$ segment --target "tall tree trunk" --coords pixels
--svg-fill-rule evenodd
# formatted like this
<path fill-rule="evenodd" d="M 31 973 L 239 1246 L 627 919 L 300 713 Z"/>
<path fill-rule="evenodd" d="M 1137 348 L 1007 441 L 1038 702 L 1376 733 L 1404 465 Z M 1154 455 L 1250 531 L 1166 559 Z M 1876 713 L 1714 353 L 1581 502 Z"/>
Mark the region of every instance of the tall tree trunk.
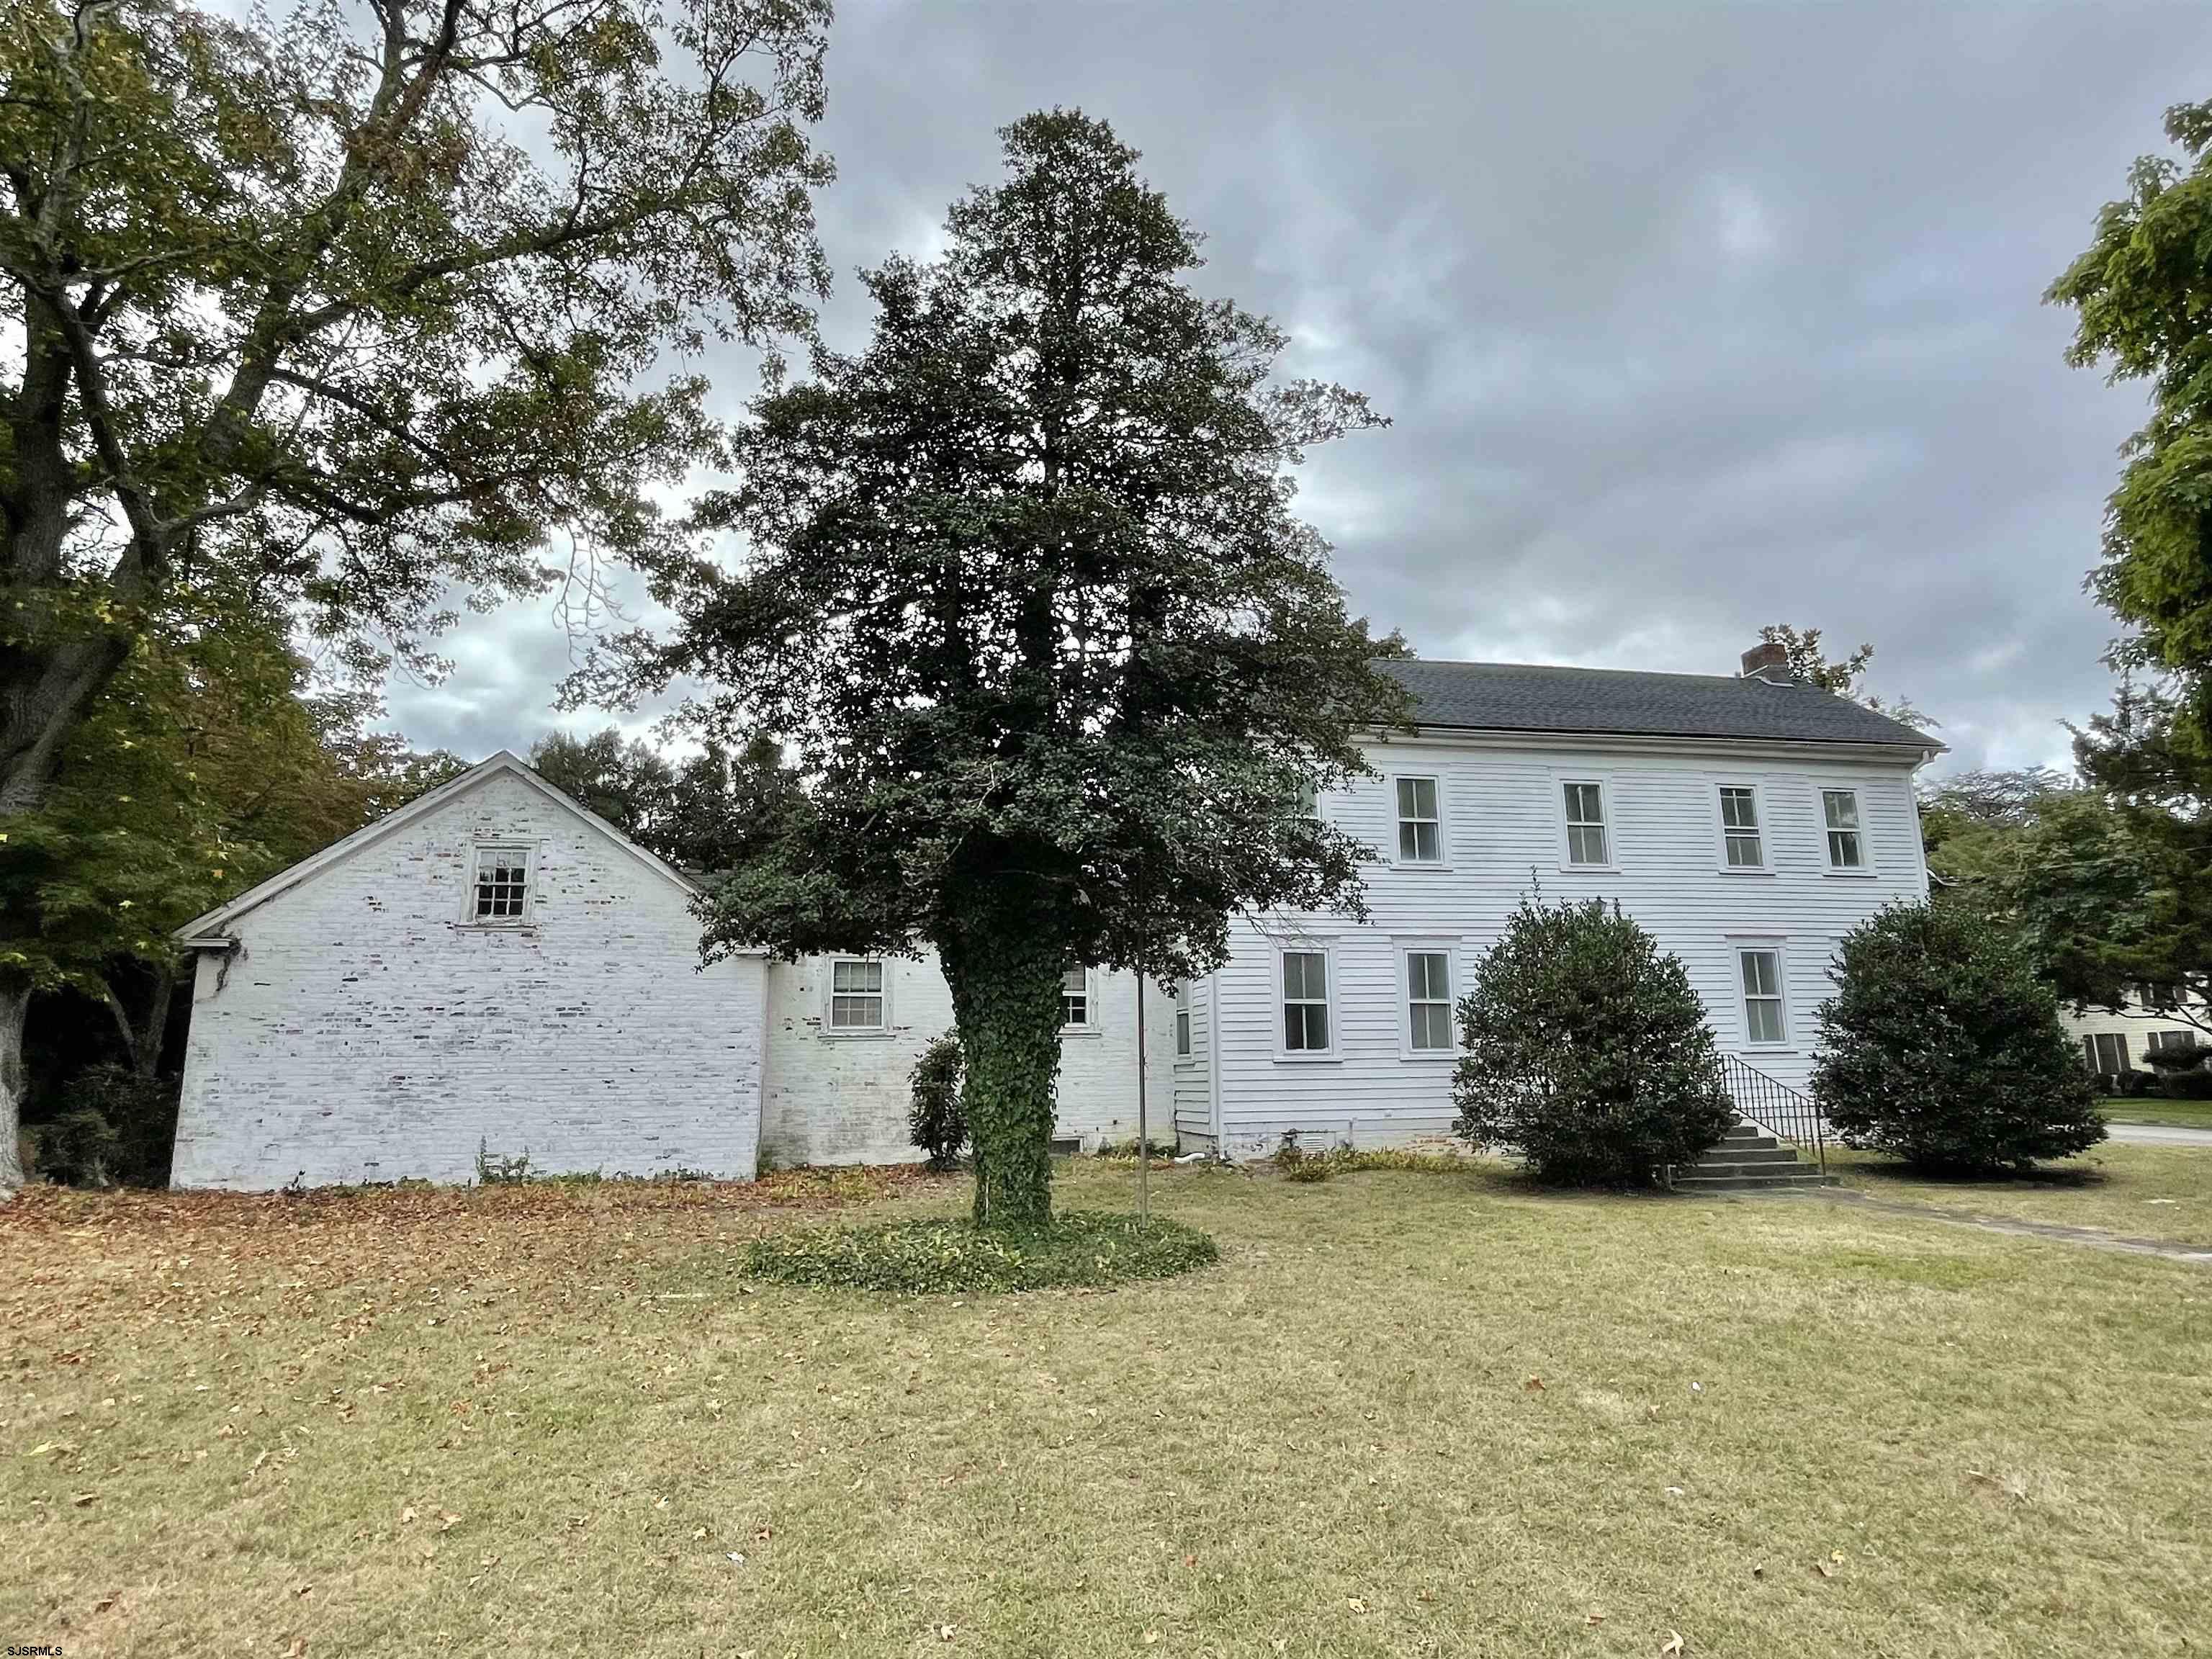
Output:
<path fill-rule="evenodd" d="M 22 1042 L 30 995 L 29 986 L 0 981 L 0 1197 L 12 1192 L 22 1184 L 26 1176 L 18 1148 L 21 1109 L 28 1084 L 22 1056 Z"/>
<path fill-rule="evenodd" d="M 994 926 L 990 916 L 970 916 L 939 945 L 940 959 L 951 989 L 965 1066 L 963 1101 L 972 1142 L 975 1179 L 974 1218 L 978 1225 L 1005 1227 L 1042 1225 L 1050 1220 L 1050 1141 L 1054 1122 L 1054 1090 L 1060 1058 L 1061 948 L 1047 927 Z M 1007 917 L 1016 907 L 994 906 L 990 915 Z"/>

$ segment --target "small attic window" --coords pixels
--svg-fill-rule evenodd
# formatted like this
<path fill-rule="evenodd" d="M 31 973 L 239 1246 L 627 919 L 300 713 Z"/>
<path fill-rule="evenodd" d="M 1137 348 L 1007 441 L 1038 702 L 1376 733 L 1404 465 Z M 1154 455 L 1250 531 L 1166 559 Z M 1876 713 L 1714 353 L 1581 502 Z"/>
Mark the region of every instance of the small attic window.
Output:
<path fill-rule="evenodd" d="M 479 926 L 520 926 L 527 921 L 531 896 L 531 860 L 527 848 L 510 846 L 477 848 L 469 920 Z"/>

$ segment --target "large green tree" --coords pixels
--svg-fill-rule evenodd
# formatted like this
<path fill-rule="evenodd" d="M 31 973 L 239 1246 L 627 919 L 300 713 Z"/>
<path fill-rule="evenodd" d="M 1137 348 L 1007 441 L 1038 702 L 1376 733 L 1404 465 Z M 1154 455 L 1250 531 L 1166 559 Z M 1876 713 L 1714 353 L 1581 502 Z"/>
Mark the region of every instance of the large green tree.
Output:
<path fill-rule="evenodd" d="M 711 520 L 746 532 L 750 556 L 734 571 L 702 559 L 668 566 L 658 593 L 682 620 L 670 640 L 629 640 L 630 689 L 694 673 L 714 685 L 695 712 L 710 736 L 776 742 L 793 760 L 800 787 L 771 842 L 714 885 L 707 914 L 709 951 L 764 944 L 783 952 L 935 949 L 950 984 L 964 1054 L 980 1222 L 1015 1225 L 1046 1218 L 1063 970 L 1104 963 L 1180 979 L 1223 960 L 1229 915 L 1240 908 L 1358 907 L 1360 848 L 1297 807 L 1302 786 L 1333 787 L 1364 767 L 1354 733 L 1400 717 L 1400 695 L 1373 667 L 1376 644 L 1347 617 L 1320 537 L 1292 516 L 1289 471 L 1308 446 L 1377 422 L 1364 398 L 1336 386 L 1274 378 L 1285 337 L 1268 321 L 1190 287 L 1200 238 L 1136 173 L 1137 156 L 1103 122 L 1054 111 L 1004 129 L 1006 178 L 952 206 L 942 257 L 926 264 L 896 258 L 862 277 L 878 311 L 872 339 L 857 355 L 820 354 L 811 380 L 762 399 L 737 444 L 742 485 L 708 504 Z"/>
<path fill-rule="evenodd" d="M 317 634 L 422 662 L 454 593 L 539 591 L 662 549 L 669 536 L 652 493 L 721 453 L 702 379 L 676 360 L 720 336 L 769 342 L 810 322 L 802 296 L 823 282 L 810 194 L 830 173 L 804 134 L 820 112 L 826 0 L 307 0 L 282 18 L 238 18 L 166 0 L 20 0 L 0 16 L 0 825 L 41 809 L 86 714 L 172 606 L 234 593 L 292 607 Z M 27 975 L 0 966 L 0 1186 L 11 1182 Z"/>
<path fill-rule="evenodd" d="M 2106 365 L 2112 380 L 2144 382 L 2151 394 L 2148 418 L 2126 445 L 2120 481 L 2106 505 L 2101 560 L 2090 576 L 2095 595 L 2130 630 L 2113 649 L 2118 664 L 2172 678 L 2177 692 L 2167 734 L 2202 763 L 2212 755 L 2212 101 L 2175 106 L 2165 114 L 2165 132 L 2182 155 L 2141 156 L 2130 170 L 2126 194 L 2101 209 L 2091 245 L 2049 289 L 2046 298 L 2075 309 L 2078 322 L 2069 359 L 2078 366 Z"/>

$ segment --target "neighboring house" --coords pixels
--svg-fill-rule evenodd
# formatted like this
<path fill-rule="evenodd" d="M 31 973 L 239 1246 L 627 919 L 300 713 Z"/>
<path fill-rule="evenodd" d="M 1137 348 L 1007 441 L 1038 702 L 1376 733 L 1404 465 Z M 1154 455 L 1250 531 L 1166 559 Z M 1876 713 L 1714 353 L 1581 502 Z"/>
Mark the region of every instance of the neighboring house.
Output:
<path fill-rule="evenodd" d="M 199 955 L 173 1175 L 178 1185 L 246 1187 L 474 1175 L 478 1154 L 529 1157 L 533 1170 L 750 1176 L 763 1155 L 782 1164 L 908 1160 L 908 1072 L 926 1042 L 952 1024 L 946 985 L 929 960 L 739 956 L 701 970 L 689 881 L 504 753 L 191 924 L 180 935 Z M 1741 678 L 1415 661 L 1384 664 L 1413 694 L 1414 726 L 1370 747 L 1379 773 L 1316 805 L 1379 853 L 1366 877 L 1370 920 L 1289 915 L 1240 918 L 1223 969 L 1173 993 L 1146 988 L 1150 1120 L 1156 1137 L 1245 1155 L 1297 1128 L 1315 1139 L 1399 1140 L 1449 1132 L 1455 999 L 1522 895 L 1616 900 L 1686 963 L 1725 1049 L 1785 1084 L 1803 1085 L 1834 945 L 1881 903 L 1927 892 L 1911 775 L 1940 745 L 1886 717 L 1787 678 L 1778 647 L 1747 653 Z M 1129 975 L 1076 969 L 1067 981 L 1057 1133 L 1079 1146 L 1136 1133 L 1138 985 Z"/>
<path fill-rule="evenodd" d="M 268 1188 L 418 1177 L 456 1182 L 476 1176 L 478 1158 L 528 1158 L 533 1171 L 752 1176 L 763 1152 L 785 1164 L 917 1159 L 906 1133 L 908 1070 L 925 1043 L 952 1024 L 945 981 L 927 962 L 817 957 L 791 965 L 747 954 L 700 969 L 693 884 L 504 752 L 179 930 L 198 957 L 172 1180 L 180 1187 Z M 1135 983 L 1129 975 L 1079 969 L 1066 988 L 1060 1133 L 1081 1145 L 1135 1134 Z M 1156 990 L 1150 1001 L 1160 1139 L 1168 1135 L 1170 1009 Z"/>
<path fill-rule="evenodd" d="M 1882 904 L 1928 892 L 1912 775 L 1941 744 L 1865 708 L 1789 679 L 1778 647 L 1747 653 L 1741 678 L 1410 660 L 1384 665 L 1413 694 L 1417 729 L 1369 750 L 1380 775 L 1322 800 L 1317 809 L 1382 854 L 1367 877 L 1369 921 L 1298 914 L 1241 920 L 1227 966 L 1183 989 L 1177 1018 L 1175 1124 L 1182 1144 L 1249 1155 L 1295 1128 L 1313 1142 L 1394 1140 L 1449 1133 L 1455 1029 L 1449 1011 L 1522 895 L 1616 902 L 1685 963 L 1724 1050 L 1790 1086 L 1804 1087 L 1836 945 Z"/>
<path fill-rule="evenodd" d="M 2130 987 L 2123 1004 L 2118 1008 L 2086 1007 L 2078 1013 L 2062 1006 L 2062 1021 L 2080 1043 L 2086 1068 L 2100 1076 L 2114 1076 L 2131 1071 L 2148 1071 L 2146 1056 L 2170 1045 L 2187 1048 L 2212 1040 L 2175 1013 L 2172 996 L 2148 985 Z"/>

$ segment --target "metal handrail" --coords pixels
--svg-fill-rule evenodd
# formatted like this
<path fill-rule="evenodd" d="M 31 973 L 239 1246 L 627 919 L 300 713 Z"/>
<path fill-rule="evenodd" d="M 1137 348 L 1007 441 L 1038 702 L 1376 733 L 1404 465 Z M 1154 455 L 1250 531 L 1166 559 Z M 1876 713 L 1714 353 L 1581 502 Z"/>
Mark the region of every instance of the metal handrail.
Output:
<path fill-rule="evenodd" d="M 1753 1067 L 1735 1054 L 1723 1055 L 1726 1081 L 1739 1116 L 1780 1140 L 1812 1152 L 1822 1176 L 1826 1174 L 1826 1145 L 1829 1137 L 1824 1115 L 1814 1097 Z"/>

